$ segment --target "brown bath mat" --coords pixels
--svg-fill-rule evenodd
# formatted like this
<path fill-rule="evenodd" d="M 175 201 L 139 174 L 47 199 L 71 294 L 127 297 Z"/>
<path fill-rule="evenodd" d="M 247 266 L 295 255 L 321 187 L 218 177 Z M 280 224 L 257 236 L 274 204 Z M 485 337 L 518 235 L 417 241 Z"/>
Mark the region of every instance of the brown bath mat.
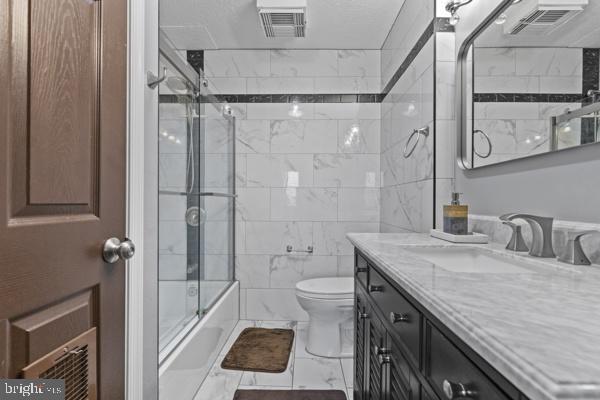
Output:
<path fill-rule="evenodd" d="M 222 368 L 247 371 L 277 373 L 280 373 L 286 370 L 292 347 L 294 336 L 293 330 L 283 329 L 245 328 L 241 333 L 225 357 L 221 365 Z"/>
<path fill-rule="evenodd" d="M 346 400 L 346 395 L 344 391 L 338 390 L 236 390 L 233 400 Z"/>

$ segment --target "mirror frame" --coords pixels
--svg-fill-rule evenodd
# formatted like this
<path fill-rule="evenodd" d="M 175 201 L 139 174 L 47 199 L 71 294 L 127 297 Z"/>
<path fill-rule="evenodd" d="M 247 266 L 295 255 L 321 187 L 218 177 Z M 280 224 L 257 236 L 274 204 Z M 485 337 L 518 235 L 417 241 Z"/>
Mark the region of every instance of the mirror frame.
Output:
<path fill-rule="evenodd" d="M 513 0 L 502 0 L 498 6 L 467 36 L 461 44 L 457 56 L 457 63 L 455 85 L 456 83 L 456 97 L 455 101 L 456 105 L 457 153 L 457 163 L 462 170 L 472 170 L 506 164 L 512 162 L 546 155 L 567 150 L 571 150 L 600 144 L 600 142 L 588 143 L 560 149 L 551 149 L 543 153 L 534 154 L 490 164 L 478 166 L 473 166 L 469 158 L 469 149 L 467 149 L 467 135 L 471 132 L 467 132 L 467 109 L 470 105 L 467 102 L 467 87 L 466 83 L 468 67 L 467 57 L 471 46 L 482 31 L 492 24 L 499 15 L 512 5 Z"/>

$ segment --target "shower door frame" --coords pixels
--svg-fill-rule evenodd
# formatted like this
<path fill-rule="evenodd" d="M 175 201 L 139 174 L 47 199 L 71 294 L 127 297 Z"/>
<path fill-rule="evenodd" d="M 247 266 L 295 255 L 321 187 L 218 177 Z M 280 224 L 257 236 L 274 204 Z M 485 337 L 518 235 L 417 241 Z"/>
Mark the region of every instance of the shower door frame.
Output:
<path fill-rule="evenodd" d="M 218 297 L 204 310 L 198 309 L 198 314 L 187 322 L 181 330 L 175 334 L 169 343 L 161 347 L 157 341 L 158 360 L 157 368 L 175 351 L 179 343 L 184 340 L 218 300 L 235 283 L 236 219 L 236 159 L 235 155 L 236 147 L 236 120 L 229 107 L 223 106 L 220 113 L 230 124 L 233 132 L 231 154 L 231 167 L 232 193 L 202 193 L 202 175 L 199 173 L 198 184 L 198 193 L 192 193 L 198 197 L 211 196 L 227 198 L 233 203 L 231 208 L 230 235 L 231 262 L 228 266 L 229 282 L 222 290 Z M 221 104 L 217 97 L 208 92 L 203 94 L 203 84 L 200 82 L 206 78 L 201 75 L 188 64 L 182 61 L 180 56 L 176 53 L 163 33 L 159 29 L 158 40 L 158 58 L 162 57 L 168 62 L 186 79 L 192 83 L 199 94 L 198 107 L 204 104 L 209 107 L 213 107 L 217 104 Z M 198 125 L 198 172 L 201 172 L 202 149 L 200 149 L 202 130 L 201 117 L 199 112 Z M 198 307 L 200 303 L 201 288 L 200 283 L 200 261 L 203 249 L 199 247 L 198 280 Z M 157 110 L 156 131 L 158 132 L 160 112 Z M 199 241 L 202 246 L 204 234 L 199 230 Z M 160 300 L 157 294 L 157 312 L 160 306 Z M 156 279 L 156 291 L 158 294 L 158 284 L 160 280 Z M 159 219 L 159 210 L 157 209 L 156 218 Z M 157 102 L 157 109 L 159 111 L 160 101 Z M 161 190 L 157 190 L 157 198 Z M 158 260 L 158 250 L 155 256 Z M 192 189 L 196 183 L 192 182 Z M 192 147 L 194 142 L 192 138 Z"/>
<path fill-rule="evenodd" d="M 127 234 L 137 245 L 140 250 L 133 258 L 127 261 L 126 306 L 125 400 L 158 400 L 157 342 L 158 338 L 158 307 L 156 287 L 151 283 L 157 280 L 157 260 L 148 255 L 157 247 L 157 239 L 153 234 L 154 227 L 148 218 L 158 212 L 157 202 L 145 195 L 154 189 L 147 179 L 147 174 L 158 174 L 157 165 L 147 155 L 147 147 L 157 145 L 146 139 L 148 133 L 153 139 L 158 133 L 158 99 L 157 92 L 149 89 L 146 84 L 148 72 L 158 73 L 158 24 L 159 5 L 158 0 L 127 0 L 128 10 L 128 72 L 127 115 L 128 119 L 127 146 Z"/>
<path fill-rule="evenodd" d="M 148 72 L 158 73 L 158 23 L 159 5 L 158 0 L 127 0 L 128 8 L 128 74 L 127 113 L 128 117 L 127 186 L 127 234 L 138 246 L 139 250 L 135 257 L 127 262 L 126 315 L 125 399 L 130 400 L 158 400 L 158 384 L 157 353 L 158 327 L 156 322 L 158 317 L 157 288 L 152 284 L 157 278 L 157 260 L 149 256 L 157 246 L 157 241 L 153 234 L 155 227 L 149 218 L 157 213 L 157 201 L 145 195 L 155 190 L 147 179 L 147 174 L 158 174 L 157 165 L 147 155 L 147 147 L 158 146 L 150 140 L 146 140 L 147 136 L 155 138 L 158 133 L 158 94 L 146 86 Z"/>

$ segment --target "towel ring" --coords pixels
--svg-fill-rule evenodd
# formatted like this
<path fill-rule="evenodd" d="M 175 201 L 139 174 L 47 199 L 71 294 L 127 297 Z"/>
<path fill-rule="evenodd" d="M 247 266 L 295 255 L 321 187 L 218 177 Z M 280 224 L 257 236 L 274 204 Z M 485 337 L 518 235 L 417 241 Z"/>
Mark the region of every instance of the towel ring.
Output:
<path fill-rule="evenodd" d="M 403 154 L 404 158 L 409 158 L 413 153 L 417 147 L 420 141 L 421 136 L 428 137 L 429 135 L 429 127 L 427 126 L 422 128 L 413 130 L 412 134 L 408 138 L 404 148 Z M 417 139 L 414 144 L 409 151 L 409 145 L 411 141 L 415 136 L 417 134 Z"/>
<path fill-rule="evenodd" d="M 489 149 L 487 153 L 488 154 L 483 155 L 478 152 L 475 148 L 474 141 L 473 142 L 473 152 L 478 156 L 481 158 L 488 158 L 492 153 L 493 146 L 490 137 L 483 131 L 478 129 L 473 131 L 473 138 L 475 134 L 475 133 L 479 133 L 485 138 L 488 143 Z"/>

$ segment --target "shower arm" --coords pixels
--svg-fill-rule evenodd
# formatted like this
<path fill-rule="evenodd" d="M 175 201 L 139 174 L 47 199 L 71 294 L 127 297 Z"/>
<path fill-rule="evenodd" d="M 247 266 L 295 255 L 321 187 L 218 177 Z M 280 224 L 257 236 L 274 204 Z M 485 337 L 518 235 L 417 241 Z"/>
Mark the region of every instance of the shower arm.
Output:
<path fill-rule="evenodd" d="M 457 10 L 466 5 L 467 5 L 473 1 L 474 0 L 461 0 L 463 1 L 457 0 L 453 0 L 447 3 L 445 8 L 449 13 L 454 14 Z"/>

